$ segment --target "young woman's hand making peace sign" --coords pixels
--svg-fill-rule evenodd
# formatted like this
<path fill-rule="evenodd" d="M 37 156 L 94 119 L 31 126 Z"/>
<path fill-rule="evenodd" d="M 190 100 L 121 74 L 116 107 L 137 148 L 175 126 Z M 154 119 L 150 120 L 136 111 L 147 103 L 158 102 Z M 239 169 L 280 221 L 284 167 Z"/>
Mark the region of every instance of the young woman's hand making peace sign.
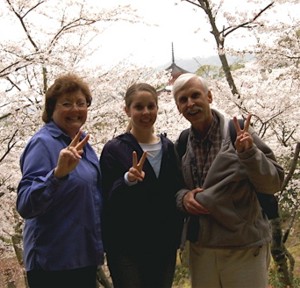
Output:
<path fill-rule="evenodd" d="M 137 160 L 137 155 L 136 151 L 133 151 L 132 156 L 132 160 L 133 166 L 129 169 L 128 174 L 128 181 L 132 182 L 139 181 L 143 181 L 145 174 L 145 173 L 142 169 L 147 156 L 147 152 L 144 152 L 139 162 Z"/>
<path fill-rule="evenodd" d="M 253 139 L 251 135 L 248 131 L 249 130 L 250 122 L 252 116 L 253 115 L 249 114 L 245 122 L 244 129 L 241 129 L 237 119 L 236 117 L 233 118 L 233 122 L 236 130 L 237 136 L 235 143 L 236 150 L 240 153 L 245 151 L 246 150 L 250 149 L 253 145 Z"/>

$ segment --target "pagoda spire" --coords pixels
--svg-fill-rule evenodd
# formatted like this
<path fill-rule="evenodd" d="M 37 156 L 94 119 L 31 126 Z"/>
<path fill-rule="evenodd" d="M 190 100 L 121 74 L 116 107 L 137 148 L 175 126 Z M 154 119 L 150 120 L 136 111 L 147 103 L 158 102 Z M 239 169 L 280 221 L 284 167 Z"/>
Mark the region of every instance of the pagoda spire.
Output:
<path fill-rule="evenodd" d="M 171 42 L 172 46 L 172 62 L 170 66 L 166 68 L 166 70 L 171 71 L 171 78 L 169 82 L 169 84 L 173 84 L 173 82 L 177 79 L 179 75 L 186 73 L 188 73 L 188 71 L 176 65 L 175 61 L 174 52 L 174 47 L 173 42 Z"/>
<path fill-rule="evenodd" d="M 175 63 L 174 50 L 173 41 L 172 44 L 172 63 Z"/>

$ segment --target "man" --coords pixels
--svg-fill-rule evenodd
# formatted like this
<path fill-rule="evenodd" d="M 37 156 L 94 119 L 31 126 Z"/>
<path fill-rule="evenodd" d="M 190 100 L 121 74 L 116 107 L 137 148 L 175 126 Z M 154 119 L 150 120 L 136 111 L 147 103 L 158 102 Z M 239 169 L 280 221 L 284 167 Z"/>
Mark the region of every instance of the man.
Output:
<path fill-rule="evenodd" d="M 177 78 L 173 86 L 173 94 L 178 110 L 191 124 L 189 131 L 184 154 L 180 163 L 186 187 L 177 193 L 177 206 L 188 214 L 187 238 L 190 242 L 189 260 L 192 288 L 247 288 L 267 288 L 268 276 L 268 267 L 270 259 L 269 244 L 271 240 L 271 233 L 267 217 L 262 212 L 261 207 L 257 199 L 256 192 L 271 194 L 279 191 L 284 177 L 284 171 L 278 164 L 272 151 L 254 132 L 250 127 L 251 114 L 247 117 L 243 130 L 234 117 L 234 124 L 237 136 L 234 146 L 232 144 L 228 129 L 229 119 L 216 110 L 209 107 L 213 100 L 212 94 L 203 78 L 191 73 L 186 73 Z M 175 149 L 180 144 L 178 139 L 175 144 Z"/>

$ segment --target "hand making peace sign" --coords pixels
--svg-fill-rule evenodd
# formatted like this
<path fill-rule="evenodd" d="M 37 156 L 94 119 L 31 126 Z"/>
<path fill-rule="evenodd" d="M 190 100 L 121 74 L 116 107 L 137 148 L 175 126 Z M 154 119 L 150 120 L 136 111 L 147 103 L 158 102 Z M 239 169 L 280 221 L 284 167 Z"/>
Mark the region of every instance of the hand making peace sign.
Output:
<path fill-rule="evenodd" d="M 128 174 L 128 181 L 132 182 L 137 181 L 143 181 L 145 174 L 145 173 L 142 169 L 147 156 L 147 152 L 143 152 L 142 156 L 139 162 L 137 160 L 137 155 L 136 151 L 133 151 L 132 156 L 132 160 L 133 166 L 129 169 Z"/>
<path fill-rule="evenodd" d="M 235 142 L 235 146 L 238 153 L 243 152 L 246 150 L 250 149 L 253 145 L 253 140 L 252 135 L 248 132 L 252 115 L 250 114 L 249 113 L 245 122 L 244 129 L 241 129 L 237 119 L 235 116 L 233 119 L 233 121 L 237 135 L 236 141 Z"/>
<path fill-rule="evenodd" d="M 82 131 L 80 130 L 71 142 L 70 145 L 60 151 L 58 160 L 56 168 L 54 169 L 54 173 L 55 177 L 60 178 L 61 178 L 67 175 L 73 170 L 74 170 L 77 165 L 79 162 L 83 153 L 83 147 L 85 146 L 89 139 L 89 135 L 86 135 L 85 138 L 80 141 L 80 136 L 82 135 Z"/>

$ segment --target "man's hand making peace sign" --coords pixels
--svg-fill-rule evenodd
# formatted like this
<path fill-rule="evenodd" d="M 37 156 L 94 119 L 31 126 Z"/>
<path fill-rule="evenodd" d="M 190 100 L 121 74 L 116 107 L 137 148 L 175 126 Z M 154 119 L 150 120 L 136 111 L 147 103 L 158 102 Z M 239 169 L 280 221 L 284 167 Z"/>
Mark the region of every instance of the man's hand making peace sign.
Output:
<path fill-rule="evenodd" d="M 131 182 L 139 181 L 143 181 L 145 174 L 145 173 L 142 169 L 147 156 L 147 152 L 144 152 L 139 162 L 137 160 L 137 155 L 136 151 L 133 151 L 132 156 L 132 160 L 133 166 L 129 169 L 128 174 L 128 181 Z"/>
<path fill-rule="evenodd" d="M 233 118 L 233 122 L 236 130 L 237 136 L 235 143 L 236 150 L 240 153 L 245 151 L 246 150 L 250 149 L 253 145 L 253 139 L 251 135 L 248 131 L 249 130 L 250 122 L 252 116 L 253 115 L 249 114 L 245 122 L 244 129 L 241 129 L 237 119 L 236 117 Z"/>

